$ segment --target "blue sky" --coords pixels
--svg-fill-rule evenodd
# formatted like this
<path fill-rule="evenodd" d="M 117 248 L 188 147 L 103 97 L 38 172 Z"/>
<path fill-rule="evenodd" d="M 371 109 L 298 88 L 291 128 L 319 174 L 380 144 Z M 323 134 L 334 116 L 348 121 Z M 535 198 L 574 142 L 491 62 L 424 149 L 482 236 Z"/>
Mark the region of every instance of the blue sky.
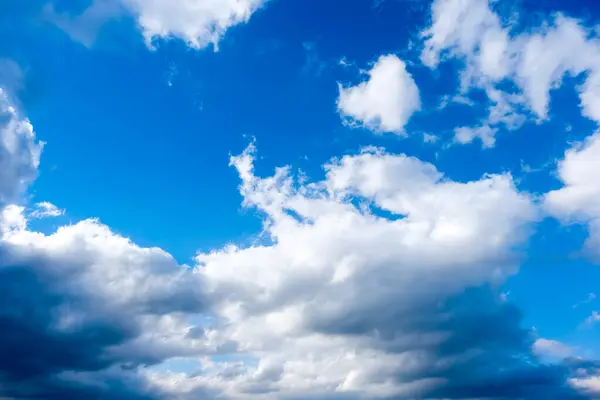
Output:
<path fill-rule="evenodd" d="M 18 341 L 21 363 L 0 362 L 0 397 L 41 396 L 46 399 L 95 395 L 111 398 L 399 398 L 597 398 L 600 394 L 599 288 L 600 230 L 600 136 L 600 5 L 593 1 L 351 0 L 344 2 L 305 0 L 171 0 L 9 0 L 0 4 L 0 77 L 4 141 L 0 158 L 1 244 L 6 293 L 35 293 L 3 298 L 0 312 L 11 324 L 6 337 L 21 337 L 25 319 L 43 335 Z M 90 349 L 69 359 L 46 355 L 56 340 Z M 497 336 L 463 328 L 479 318 L 486 321 Z M 115 384 L 96 395 L 90 382 L 108 379 Z M 174 389 L 171 368 L 182 370 L 184 382 Z M 421 369 L 406 371 L 403 362 L 423 362 Z M 512 361 L 516 356 L 535 359 L 525 367 Z M 18 279 L 24 273 L 45 277 L 31 282 Z M 44 317 L 24 315 L 32 303 Z M 154 344 L 153 335 L 169 337 L 168 343 Z M 445 336 L 425 344 L 413 338 Z M 39 347 L 29 351 L 26 340 L 39 340 Z M 81 341 L 91 331 L 100 343 Z M 0 356 L 15 355 L 0 346 Z"/>

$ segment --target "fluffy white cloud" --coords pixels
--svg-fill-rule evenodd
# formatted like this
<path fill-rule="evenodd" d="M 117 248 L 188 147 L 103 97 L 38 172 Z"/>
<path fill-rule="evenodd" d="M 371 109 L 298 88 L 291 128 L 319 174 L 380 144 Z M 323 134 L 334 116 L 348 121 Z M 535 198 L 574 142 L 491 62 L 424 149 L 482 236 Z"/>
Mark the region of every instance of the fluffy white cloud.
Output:
<path fill-rule="evenodd" d="M 258 368 L 238 368 L 230 382 L 220 382 L 232 397 L 246 398 L 253 393 L 273 392 L 266 398 L 299 397 L 329 397 L 336 393 L 351 398 L 377 398 L 390 396 L 427 398 L 467 392 L 476 378 L 467 374 L 453 378 L 459 369 L 489 368 L 487 356 L 494 352 L 502 363 L 523 349 L 527 353 L 526 333 L 519 330 L 515 317 L 497 297 L 487 297 L 486 292 L 463 293 L 468 288 L 499 281 L 516 270 L 512 249 L 528 237 L 528 224 L 537 218 L 530 198 L 516 190 L 509 175 L 487 176 L 478 181 L 463 183 L 449 181 L 432 165 L 404 155 L 392 155 L 376 149 L 367 149 L 359 155 L 343 157 L 326 166 L 326 180 L 312 183 L 295 182 L 288 168 L 278 169 L 273 177 L 255 177 L 253 170 L 253 148 L 231 161 L 242 177 L 241 191 L 247 206 L 257 207 L 265 216 L 265 231 L 271 243 L 243 248 L 230 246 L 222 250 L 198 255 L 208 292 L 215 303 L 215 313 L 225 321 L 221 333 L 260 360 Z M 476 338 L 469 327 L 479 317 L 496 327 Z M 208 384 L 206 375 L 185 379 L 189 391 Z M 486 346 L 504 336 L 501 355 Z M 511 365 L 513 373 L 520 370 L 525 378 L 530 373 L 524 365 Z M 495 394 L 492 389 L 474 390 L 483 397 Z"/>
<path fill-rule="evenodd" d="M 231 246 L 196 256 L 197 268 L 182 266 L 161 249 L 140 247 L 93 219 L 66 226 L 48 235 L 29 230 L 23 206 L 3 204 L 0 222 L 0 361 L 0 396 L 16 398 L 54 398 L 141 399 L 251 398 L 262 399 L 303 398 L 532 398 L 542 392 L 547 399 L 566 399 L 563 372 L 540 365 L 531 352 L 532 337 L 520 327 L 520 313 L 490 288 L 518 269 L 515 249 L 526 240 L 537 213 L 529 195 L 517 191 L 510 175 L 491 175 L 472 182 L 455 182 L 445 177 L 436 167 L 414 158 L 373 149 L 326 164 L 326 178 L 317 182 L 296 181 L 288 168 L 279 168 L 271 178 L 255 176 L 253 147 L 231 161 L 243 180 L 240 188 L 246 206 L 258 208 L 264 218 L 264 242 L 245 248 Z M 9 165 L 22 164 L 27 178 L 40 151 L 31 129 L 25 129 L 26 146 L 0 153 L 0 162 Z M 3 198 L 13 198 L 26 183 L 2 187 Z"/>
<path fill-rule="evenodd" d="M 16 109 L 11 104 L 6 91 L 0 87 L 0 208 L 17 200 L 27 187 L 37 176 L 40 154 L 43 147 L 43 143 L 36 141 L 33 128 L 29 121 L 19 116 Z"/>
<path fill-rule="evenodd" d="M 431 6 L 432 25 L 424 31 L 425 45 L 421 57 L 424 64 L 430 67 L 436 67 L 440 61 L 440 56 L 446 52 L 451 56 L 462 58 L 468 58 L 469 68 L 480 71 L 483 76 L 496 80 L 502 79 L 508 72 L 509 68 L 507 55 L 509 40 L 507 33 L 503 27 L 499 18 L 490 8 L 487 0 L 435 0 Z"/>
<path fill-rule="evenodd" d="M 589 38 L 589 32 L 575 20 L 559 16 L 551 27 L 545 31 L 524 37 L 521 51 L 521 59 L 516 69 L 516 78 L 529 102 L 532 109 L 540 118 L 546 118 L 548 113 L 549 93 L 551 89 L 559 86 L 564 75 L 568 73 L 572 76 L 576 76 L 586 71 L 590 71 L 594 75 L 600 72 L 600 47 L 597 40 Z M 594 94 L 593 79 L 585 85 L 581 93 L 582 99 L 589 98 L 588 102 L 583 102 L 584 110 L 590 117 L 599 112 L 594 109 L 594 102 L 598 100 Z"/>
<path fill-rule="evenodd" d="M 339 89 L 338 108 L 342 116 L 347 117 L 352 121 L 369 129 L 379 132 L 391 132 L 402 135 L 405 126 L 414 112 L 420 110 L 420 101 L 419 90 L 411 75 L 406 69 L 405 63 L 394 55 L 386 55 L 380 57 L 368 73 L 370 79 L 355 86 L 346 88 L 340 85 Z"/>
<path fill-rule="evenodd" d="M 266 0 L 131 0 L 120 0 L 138 16 L 138 20 L 146 38 L 150 43 L 153 38 L 177 37 L 186 41 L 191 47 L 202 48 L 212 43 L 216 48 L 220 39 L 228 28 L 248 21 L 253 12 L 257 10 Z"/>
<path fill-rule="evenodd" d="M 583 114 L 596 121 L 600 121 L 600 43 L 591 32 L 576 20 L 559 15 L 551 22 L 531 32 L 514 34 L 508 24 L 503 23 L 499 15 L 494 12 L 491 2 L 487 0 L 435 0 L 432 6 L 432 25 L 423 32 L 426 42 L 420 59 L 427 65 L 435 69 L 443 57 L 457 58 L 465 62 L 465 67 L 462 73 L 462 92 L 467 93 L 471 87 L 484 88 L 490 101 L 489 115 L 486 124 L 493 126 L 503 123 L 508 129 L 517 129 L 526 119 L 521 109 L 526 107 L 541 120 L 547 119 L 551 90 L 560 86 L 564 75 L 577 76 L 587 73 L 584 84 L 578 87 Z M 503 92 L 498 85 L 508 81 L 513 83 L 518 90 L 514 93 Z"/>
<path fill-rule="evenodd" d="M 132 13 L 135 17 L 149 46 L 151 46 L 154 39 L 180 38 L 192 47 L 200 49 L 212 44 L 217 50 L 219 41 L 228 29 L 234 26 L 248 21 L 251 15 L 264 4 L 266 0 L 94 0 L 90 6 L 80 15 L 75 17 L 56 13 L 50 5 L 46 11 L 47 17 L 59 27 L 71 35 L 73 39 L 80 41 L 88 46 L 93 44 L 99 31 L 104 23 L 109 19 L 117 17 L 126 12 Z"/>
<path fill-rule="evenodd" d="M 458 143 L 463 144 L 471 143 L 474 139 L 478 139 L 481 141 L 483 148 L 489 148 L 495 146 L 495 136 L 498 129 L 492 128 L 488 125 L 484 125 L 479 127 L 461 127 L 455 128 L 454 134 L 455 134 L 454 140 Z"/>
<path fill-rule="evenodd" d="M 545 206 L 549 213 L 567 222 L 579 222 L 588 223 L 590 234 L 587 244 L 588 250 L 597 257 L 600 257 L 600 201 L 600 181 L 597 176 L 600 169 L 600 134 L 595 134 L 582 143 L 577 144 L 566 152 L 564 159 L 558 165 L 558 176 L 563 183 L 565 187 L 548 193 L 545 197 Z"/>

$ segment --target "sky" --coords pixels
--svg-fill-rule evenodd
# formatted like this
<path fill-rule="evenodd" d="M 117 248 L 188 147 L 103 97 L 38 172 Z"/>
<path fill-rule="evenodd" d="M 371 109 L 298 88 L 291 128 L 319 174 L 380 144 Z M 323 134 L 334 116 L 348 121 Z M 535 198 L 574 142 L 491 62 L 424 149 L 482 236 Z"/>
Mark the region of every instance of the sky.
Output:
<path fill-rule="evenodd" d="M 0 0 L 0 399 L 257 400 L 467 399 L 534 400 L 600 399 L 600 3 L 590 0 L 99 0 Z"/>

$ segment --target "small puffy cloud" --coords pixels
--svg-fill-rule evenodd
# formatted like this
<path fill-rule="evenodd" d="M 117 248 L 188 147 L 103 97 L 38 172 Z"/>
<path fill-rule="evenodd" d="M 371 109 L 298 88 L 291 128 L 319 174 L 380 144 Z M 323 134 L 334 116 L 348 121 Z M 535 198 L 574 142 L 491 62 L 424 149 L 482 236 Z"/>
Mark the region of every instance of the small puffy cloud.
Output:
<path fill-rule="evenodd" d="M 53 204 L 49 202 L 40 202 L 35 204 L 35 207 L 33 211 L 29 213 L 29 217 L 34 218 L 38 218 L 57 217 L 65 214 L 65 209 L 60 209 Z"/>
<path fill-rule="evenodd" d="M 348 118 L 353 122 L 366 128 L 378 132 L 390 132 L 398 134 L 404 134 L 404 127 L 414 113 L 421 108 L 419 90 L 411 75 L 406 69 L 405 63 L 394 55 L 384 55 L 379 58 L 368 73 L 368 80 L 355 86 L 345 88 L 340 85 L 339 89 L 338 108 L 341 115 Z"/>
<path fill-rule="evenodd" d="M 435 143 L 438 141 L 439 137 L 435 135 L 428 133 L 423 133 L 423 141 L 426 143 Z"/>
<path fill-rule="evenodd" d="M 454 133 L 454 142 L 462 144 L 467 144 L 472 142 L 476 139 L 480 140 L 483 148 L 489 148 L 494 146 L 496 141 L 495 136 L 498 129 L 492 128 L 488 125 L 485 125 L 477 127 L 461 127 L 455 128 Z"/>
<path fill-rule="evenodd" d="M 600 134 L 595 134 L 586 139 L 583 143 L 577 144 L 567 151 L 563 160 L 559 161 L 557 173 L 564 186 L 560 189 L 549 192 L 545 197 L 545 207 L 549 213 L 567 222 L 583 222 L 589 224 L 589 238 L 587 242 L 588 251 L 596 257 L 600 259 L 600 204 L 598 200 L 600 196 L 600 181 L 597 176 L 600 169 Z"/>

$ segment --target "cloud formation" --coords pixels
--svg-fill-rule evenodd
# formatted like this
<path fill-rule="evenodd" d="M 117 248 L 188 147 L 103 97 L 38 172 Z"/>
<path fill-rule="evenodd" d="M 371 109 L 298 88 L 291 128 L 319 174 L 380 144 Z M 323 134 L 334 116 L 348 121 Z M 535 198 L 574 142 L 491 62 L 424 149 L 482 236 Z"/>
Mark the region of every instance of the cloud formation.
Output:
<path fill-rule="evenodd" d="M 518 255 L 513 249 L 526 241 L 537 213 L 530 197 L 516 189 L 510 175 L 492 175 L 467 183 L 449 181 L 436 167 L 414 158 L 373 149 L 335 159 L 325 167 L 326 179 L 312 183 L 295 181 L 289 168 L 279 168 L 273 177 L 261 178 L 255 175 L 253 147 L 230 161 L 243 179 L 240 188 L 246 206 L 258 209 L 264 216 L 266 243 L 245 248 L 230 247 L 197 256 L 195 269 L 178 265 L 171 256 L 158 248 L 141 248 L 93 219 L 66 226 L 49 235 L 29 231 L 23 206 L 5 205 L 1 213 L 0 316 L 3 322 L 0 344 L 0 396 L 54 399 L 80 397 L 136 399 L 251 398 L 471 398 L 476 397 L 533 398 L 542 392 L 549 399 L 575 398 L 560 368 L 541 365 L 532 352 L 533 338 L 520 327 L 520 312 L 502 299 L 492 286 L 516 271 Z M 171 368 L 179 362 L 193 363 L 199 372 L 177 373 Z M 4 150 L 1 161 L 10 165 L 27 157 Z M 26 153 L 39 148 L 33 135 L 27 145 L 18 148 Z M 234 361 L 218 361 L 217 354 Z"/>
<path fill-rule="evenodd" d="M 36 175 L 42 145 L 36 138 L 30 122 L 21 118 L 2 91 L 2 122 L 0 146 L 0 296 L 0 395 L 4 398 L 32 398 L 55 399 L 73 398 L 124 399 L 144 399 L 159 398 L 160 391 L 138 372 L 140 367 L 156 364 L 173 356 L 216 353 L 219 344 L 211 341 L 204 330 L 186 320 L 186 315 L 200 315 L 204 310 L 203 285 L 195 274 L 184 266 L 179 266 L 171 256 L 160 249 L 139 247 L 95 220 L 88 220 L 62 227 L 50 235 L 29 231 L 23 206 L 14 204 Z M 57 211 L 46 203 L 41 203 L 45 213 Z"/>
<path fill-rule="evenodd" d="M 243 248 L 231 247 L 197 256 L 218 316 L 226 322 L 222 334 L 259 359 L 258 369 L 238 372 L 228 386 L 230 396 L 241 399 L 257 392 L 273 394 L 265 398 L 464 398 L 536 398 L 541 393 L 549 399 L 578 398 L 564 383 L 561 368 L 540 365 L 532 353 L 533 337 L 520 327 L 520 312 L 502 300 L 491 285 L 516 271 L 516 255 L 512 249 L 527 238 L 531 221 L 536 221 L 536 212 L 528 195 L 517 192 L 509 175 L 496 175 L 465 183 L 449 181 L 432 165 L 404 155 L 394 155 L 370 148 L 355 156 L 345 156 L 326 166 L 326 180 L 304 184 L 294 180 L 288 168 L 279 168 L 272 177 L 262 178 L 255 176 L 253 147 L 231 161 L 242 177 L 241 191 L 247 204 L 265 214 L 265 230 L 271 243 Z M 191 377 L 188 384 L 206 384 L 206 376 Z"/>
<path fill-rule="evenodd" d="M 594 134 L 581 143 L 575 145 L 565 153 L 564 159 L 559 162 L 557 173 L 564 186 L 560 189 L 549 192 L 545 197 L 545 206 L 549 213 L 568 223 L 578 222 L 587 223 L 589 227 L 589 238 L 586 244 L 587 249 L 593 257 L 600 260 L 600 205 L 598 201 L 600 194 L 600 182 L 597 176 L 597 172 L 600 167 L 600 134 Z"/>
<path fill-rule="evenodd" d="M 155 39 L 164 39 L 177 38 L 182 40 L 188 45 L 196 49 L 202 49 L 211 44 L 217 49 L 220 40 L 228 29 L 235 26 L 248 21 L 251 15 L 263 5 L 266 0 L 109 0 L 95 0 L 79 15 L 74 17 L 66 14 L 57 13 L 50 4 L 46 10 L 47 17 L 59 27 L 67 32 L 73 39 L 81 42 L 87 46 L 91 46 L 94 42 L 98 32 L 107 20 L 117 17 L 127 13 L 134 16 L 148 45 L 152 47 Z"/>
<path fill-rule="evenodd" d="M 27 188 L 28 184 L 32 182 L 37 176 L 41 151 L 44 144 L 36 140 L 32 125 L 28 120 L 19 116 L 15 107 L 11 105 L 8 94 L 4 89 L 0 88 L 0 207 L 17 201 Z"/>
<path fill-rule="evenodd" d="M 389 132 L 399 134 L 404 134 L 404 128 L 412 114 L 419 110 L 421 106 L 418 88 L 411 75 L 406 69 L 406 64 L 394 55 L 384 55 L 379 58 L 368 73 L 368 80 L 355 86 L 347 87 L 339 86 L 338 108 L 341 115 L 348 118 L 350 122 L 377 132 Z"/>
<path fill-rule="evenodd" d="M 63 226 L 50 235 L 30 230 L 28 218 L 62 214 L 53 204 L 41 201 L 33 212 L 27 214 L 23 194 L 36 177 L 42 147 L 31 126 L 0 91 L 0 353 L 0 397 L 58 399 L 71 398 L 118 399 L 438 399 L 569 400 L 597 396 L 599 368 L 594 362 L 571 358 L 573 349 L 557 341 L 538 338 L 523 326 L 520 311 L 507 300 L 499 287 L 518 270 L 521 253 L 542 213 L 534 197 L 518 189 L 510 173 L 487 174 L 470 181 L 452 180 L 430 162 L 372 147 L 327 162 L 322 180 L 298 179 L 291 167 L 278 167 L 272 176 L 261 177 L 255 172 L 256 150 L 253 145 L 229 161 L 241 179 L 239 188 L 245 206 L 256 211 L 265 228 L 254 244 L 246 247 L 231 245 L 196 255 L 193 266 L 181 265 L 163 249 L 141 247 L 94 219 Z M 543 32 L 514 37 L 485 0 L 435 0 L 422 59 L 433 68 L 445 57 L 459 57 L 467 62 L 462 84 L 483 89 L 490 100 L 487 119 L 479 126 L 455 129 L 455 141 L 465 143 L 480 139 L 484 147 L 493 147 L 498 125 L 513 129 L 524 122 L 524 107 L 542 119 L 548 117 L 548 88 L 560 83 L 563 74 L 589 72 L 580 96 L 585 114 L 595 119 L 594 42 L 575 21 L 560 17 Z M 228 28 L 247 20 L 263 1 L 239 0 L 192 1 L 120 0 L 136 17 L 149 43 L 156 38 L 178 37 L 196 49 L 217 43 Z M 380 57 L 361 84 L 339 89 L 338 108 L 344 117 L 373 131 L 401 134 L 412 115 L 420 109 L 420 93 L 404 62 L 392 54 Z M 597 175 L 600 143 L 597 135 L 567 151 L 557 173 L 565 186 L 543 197 L 544 210 L 566 221 L 580 221 L 590 224 L 589 248 L 596 251 L 600 240 Z M 589 51 L 582 61 L 564 49 L 555 54 L 555 41 L 572 40 L 576 49 Z M 506 78 L 516 81 L 520 92 L 505 92 L 496 85 Z M 567 360 L 547 365 L 546 356 Z M 543 66 L 534 65 L 541 56 Z"/>
<path fill-rule="evenodd" d="M 578 89 L 583 114 L 592 120 L 600 121 L 600 43 L 594 34 L 579 21 L 559 14 L 546 24 L 526 32 L 516 33 L 511 30 L 511 20 L 504 20 L 492 9 L 492 2 L 485 0 L 434 0 L 431 11 L 432 24 L 422 33 L 425 40 L 421 60 L 426 65 L 434 69 L 445 59 L 458 59 L 464 62 L 464 68 L 461 73 L 461 92 L 467 93 L 473 88 L 479 88 L 487 93 L 489 103 L 488 116 L 483 124 L 493 128 L 502 125 L 511 130 L 519 127 L 525 120 L 525 112 L 532 114 L 539 120 L 548 120 L 550 90 L 560 86 L 565 76 L 585 76 L 584 82 Z M 506 90 L 507 82 L 511 82 L 514 89 Z"/>

